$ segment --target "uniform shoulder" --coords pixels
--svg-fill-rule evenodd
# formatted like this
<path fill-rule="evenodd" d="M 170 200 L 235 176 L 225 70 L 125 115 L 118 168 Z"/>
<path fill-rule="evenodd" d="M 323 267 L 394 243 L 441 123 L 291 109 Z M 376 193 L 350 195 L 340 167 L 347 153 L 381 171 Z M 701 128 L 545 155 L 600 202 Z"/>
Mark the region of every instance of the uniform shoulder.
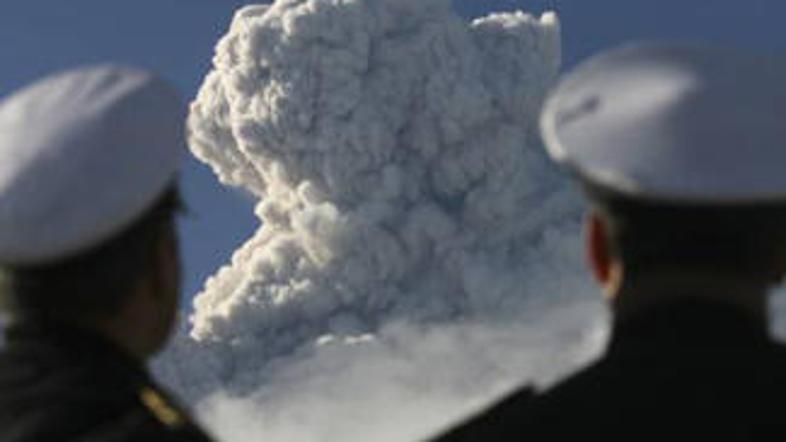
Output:
<path fill-rule="evenodd" d="M 540 434 L 539 419 L 548 416 L 555 407 L 565 405 L 569 408 L 581 407 L 576 401 L 583 397 L 580 393 L 594 385 L 599 385 L 598 380 L 606 375 L 607 369 L 604 363 L 598 362 L 575 373 L 554 387 L 543 391 L 538 391 L 531 386 L 526 386 L 509 394 L 482 411 L 435 438 L 431 442 L 458 442 L 492 440 L 496 441 L 517 440 L 519 436 Z"/>
<path fill-rule="evenodd" d="M 432 442 L 456 442 L 490 440 L 503 440 L 507 437 L 519 433 L 516 429 L 522 422 L 532 401 L 535 397 L 535 392 L 531 387 L 527 386 L 512 393 L 497 402 L 490 407 L 464 422 L 433 439 Z"/>
<path fill-rule="evenodd" d="M 92 430 L 85 439 L 91 441 L 133 441 L 142 440 L 169 441 L 193 441 L 206 442 L 210 440 L 205 433 L 194 424 L 189 416 L 176 405 L 162 392 L 152 385 L 147 385 L 140 388 L 137 392 L 135 400 L 130 406 L 115 418 Z"/>
<path fill-rule="evenodd" d="M 211 440 L 191 421 L 189 416 L 172 403 L 164 394 L 154 387 L 145 385 L 136 390 L 120 388 L 101 392 L 74 384 L 72 389 L 58 386 L 55 394 L 32 395 L 27 393 L 9 392 L 13 395 L 0 403 L 0 440 L 9 442 L 46 441 L 64 441 L 77 440 L 85 442 L 113 441 L 117 442 L 146 440 L 165 441 L 207 441 Z"/>
<path fill-rule="evenodd" d="M 607 358 L 603 358 L 594 363 L 580 369 L 561 380 L 557 384 L 538 392 L 533 399 L 533 406 L 541 407 L 548 403 L 555 401 L 566 401 L 583 397 L 587 395 L 601 394 L 598 389 L 608 390 L 612 385 L 617 383 L 629 375 L 620 371 L 613 362 Z"/>
<path fill-rule="evenodd" d="M 147 440 L 164 441 L 192 440 L 201 441 L 209 440 L 192 422 L 186 414 L 151 379 L 145 367 L 93 336 L 67 329 L 56 335 L 47 329 L 46 334 L 31 325 L 27 328 L 18 328 L 13 340 L 0 354 L 0 440 L 6 442 L 67 440 L 94 441 L 110 440 L 115 441 Z"/>
<path fill-rule="evenodd" d="M 117 410 L 112 416 L 100 421 L 95 421 L 91 427 L 86 428 L 78 437 L 78 441 L 91 442 L 108 441 L 119 442 L 148 440 L 152 441 L 171 442 L 183 441 L 194 442 L 207 442 L 211 439 L 197 426 L 193 423 L 190 417 L 167 398 L 165 394 L 153 386 L 143 386 L 137 392 L 133 400 L 126 402 L 123 408 Z"/>

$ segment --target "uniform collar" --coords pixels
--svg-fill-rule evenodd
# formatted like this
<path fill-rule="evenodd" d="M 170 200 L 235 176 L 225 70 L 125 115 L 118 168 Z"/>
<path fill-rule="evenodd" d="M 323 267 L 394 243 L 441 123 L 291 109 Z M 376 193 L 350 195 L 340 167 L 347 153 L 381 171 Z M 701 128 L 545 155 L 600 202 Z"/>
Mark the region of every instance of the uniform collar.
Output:
<path fill-rule="evenodd" d="M 661 349 L 709 348 L 747 348 L 767 346 L 770 342 L 765 324 L 760 323 L 744 313 L 724 304 L 704 300 L 688 298 L 667 303 L 649 308 L 623 321 L 614 321 L 609 349 L 609 353 L 654 347 Z"/>
<path fill-rule="evenodd" d="M 12 322 L 6 330 L 6 345 L 9 350 L 29 348 L 45 348 L 49 354 L 56 354 L 61 358 L 109 367 L 120 376 L 125 376 L 143 383 L 149 382 L 149 376 L 145 366 L 139 361 L 109 339 L 94 331 L 78 326 L 54 320 L 25 318 Z"/>

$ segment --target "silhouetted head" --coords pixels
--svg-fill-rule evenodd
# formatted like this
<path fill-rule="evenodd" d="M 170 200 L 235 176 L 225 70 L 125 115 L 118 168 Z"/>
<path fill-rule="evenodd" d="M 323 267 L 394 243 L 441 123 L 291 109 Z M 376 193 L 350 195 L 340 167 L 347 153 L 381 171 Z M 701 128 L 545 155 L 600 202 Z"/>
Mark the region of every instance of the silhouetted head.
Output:
<path fill-rule="evenodd" d="M 763 315 L 764 302 L 762 295 L 771 287 L 781 282 L 786 270 L 786 204 L 777 203 L 741 205 L 733 207 L 721 206 L 670 205 L 629 199 L 596 190 L 588 191 L 593 205 L 586 226 L 588 260 L 596 277 L 615 304 L 632 301 L 620 299 L 620 295 L 635 292 L 647 304 L 661 298 L 684 295 L 716 297 L 733 303 L 747 305 L 758 317 Z M 643 286 L 654 293 L 641 294 Z"/>
<path fill-rule="evenodd" d="M 118 66 L 99 66 L 72 70 L 43 79 L 0 101 L 0 283 L 0 300 L 13 321 L 48 321 L 84 327 L 104 335 L 135 356 L 144 359 L 162 345 L 171 329 L 177 309 L 180 271 L 174 220 L 181 203 L 175 182 L 185 144 L 182 101 L 169 84 L 146 71 Z"/>
<path fill-rule="evenodd" d="M 736 305 L 763 319 L 766 289 L 783 278 L 786 237 L 786 177 L 781 166 L 786 160 L 786 128 L 781 119 L 786 113 L 786 64 L 782 60 L 715 49 L 685 46 L 635 45 L 603 53 L 580 66 L 560 83 L 546 104 L 541 122 L 546 146 L 552 157 L 571 171 L 584 186 L 593 206 L 587 225 L 588 255 L 595 275 L 613 301 L 617 314 L 624 315 L 679 296 L 703 297 Z"/>

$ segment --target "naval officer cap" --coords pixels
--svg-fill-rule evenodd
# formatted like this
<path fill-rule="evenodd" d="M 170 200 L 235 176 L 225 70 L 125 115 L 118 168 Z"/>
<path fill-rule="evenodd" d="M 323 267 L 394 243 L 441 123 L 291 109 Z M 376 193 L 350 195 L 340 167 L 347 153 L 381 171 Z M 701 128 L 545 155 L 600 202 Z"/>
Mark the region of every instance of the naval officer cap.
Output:
<path fill-rule="evenodd" d="M 591 187 L 634 199 L 681 204 L 730 205 L 786 202 L 786 65 L 782 60 L 715 49 L 682 46 L 634 45 L 604 53 L 588 61 L 564 78 L 546 102 L 541 119 L 541 126 L 547 150 L 554 159 L 570 169 Z"/>
<path fill-rule="evenodd" d="M 185 148 L 183 118 L 184 110 L 178 93 L 166 82 L 146 71 L 131 68 L 107 65 L 73 70 L 51 76 L 23 89 L 0 101 L 0 265 L 38 265 L 66 258 L 97 246 L 130 225 L 148 209 L 174 180 Z"/>

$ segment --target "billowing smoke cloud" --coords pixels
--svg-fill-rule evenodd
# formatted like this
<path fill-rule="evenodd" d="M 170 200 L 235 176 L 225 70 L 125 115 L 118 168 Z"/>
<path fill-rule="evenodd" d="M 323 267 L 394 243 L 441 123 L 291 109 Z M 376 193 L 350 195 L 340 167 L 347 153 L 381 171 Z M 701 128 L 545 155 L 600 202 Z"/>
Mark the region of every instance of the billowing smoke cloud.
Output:
<path fill-rule="evenodd" d="M 190 122 L 193 153 L 212 166 L 222 182 L 243 187 L 262 199 L 257 211 L 263 226 L 196 299 L 193 335 L 198 341 L 238 340 L 252 331 L 254 352 L 259 354 L 258 342 L 265 342 L 266 358 L 286 351 L 319 333 L 365 333 L 391 317 L 430 320 L 449 318 L 468 311 L 497 310 L 522 285 L 518 270 L 535 242 L 544 240 L 542 225 L 564 217 L 573 205 L 550 169 L 537 141 L 536 119 L 543 95 L 558 70 L 559 48 L 556 19 L 551 14 L 540 21 L 522 14 L 489 16 L 468 26 L 452 12 L 448 1 L 397 0 L 393 1 L 281 1 L 271 6 L 249 6 L 238 13 L 228 35 L 218 45 L 215 65 L 192 107 Z"/>
<path fill-rule="evenodd" d="M 537 118 L 544 95 L 559 71 L 559 25 L 553 13 L 537 18 L 519 12 L 492 15 L 467 23 L 453 12 L 449 0 L 281 0 L 271 5 L 248 6 L 238 12 L 227 35 L 218 43 L 214 64 L 190 110 L 190 141 L 193 153 L 212 167 L 221 182 L 245 189 L 261 199 L 256 211 L 262 226 L 196 298 L 190 337 L 180 339 L 160 364 L 161 374 L 193 401 L 199 398 L 204 417 L 221 435 L 233 440 L 410 440 L 420 438 L 527 378 L 546 381 L 593 354 L 603 341 L 602 310 L 583 272 L 577 238 L 581 204 L 546 158 L 538 137 Z"/>

